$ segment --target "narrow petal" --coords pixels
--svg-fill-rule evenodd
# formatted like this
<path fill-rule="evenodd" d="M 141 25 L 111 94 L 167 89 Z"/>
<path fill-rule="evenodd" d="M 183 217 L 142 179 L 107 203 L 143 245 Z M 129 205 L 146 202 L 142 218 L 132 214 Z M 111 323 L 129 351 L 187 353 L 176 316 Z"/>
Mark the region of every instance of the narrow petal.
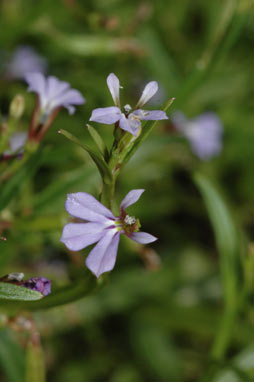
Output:
<path fill-rule="evenodd" d="M 39 73 L 28 73 L 25 77 L 25 79 L 29 86 L 28 87 L 28 91 L 35 92 L 39 95 L 39 96 L 41 107 L 43 107 L 45 102 L 46 96 L 46 80 L 43 74 Z"/>
<path fill-rule="evenodd" d="M 145 104 L 155 95 L 158 90 L 158 83 L 155 81 L 151 81 L 146 85 L 138 102 L 137 107 L 141 107 Z"/>
<path fill-rule="evenodd" d="M 222 126 L 221 122 L 218 117 L 215 113 L 204 113 L 198 117 L 188 122 L 184 129 L 183 134 L 186 136 L 190 143 L 192 151 L 202 160 L 207 160 L 218 154 L 222 148 Z"/>
<path fill-rule="evenodd" d="M 69 105 L 80 105 L 85 103 L 85 100 L 81 93 L 78 90 L 70 89 L 65 92 L 60 94 L 53 100 L 55 107 Z"/>
<path fill-rule="evenodd" d="M 115 74 L 111 72 L 107 78 L 107 85 L 111 94 L 115 105 L 118 106 L 120 105 L 120 98 L 119 94 L 120 86 L 119 80 Z"/>
<path fill-rule="evenodd" d="M 168 117 L 164 111 L 158 110 L 149 111 L 145 110 L 138 109 L 133 112 L 133 114 L 137 116 L 139 119 L 144 120 L 163 120 L 168 119 Z"/>
<path fill-rule="evenodd" d="M 141 126 L 141 124 L 139 120 L 130 117 L 129 115 L 128 119 L 122 112 L 119 123 L 119 127 L 124 130 L 129 132 L 130 133 L 135 136 L 137 136 L 138 133 Z"/>
<path fill-rule="evenodd" d="M 133 240 L 141 244 L 147 244 L 156 241 L 157 239 L 156 237 L 148 233 L 144 232 L 133 232 L 129 237 Z"/>
<path fill-rule="evenodd" d="M 94 109 L 90 118 L 90 121 L 92 121 L 107 124 L 113 124 L 117 122 L 120 119 L 121 113 L 120 109 L 118 107 L 112 106 L 114 107 L 100 108 Z"/>
<path fill-rule="evenodd" d="M 67 248 L 73 251 L 78 251 L 98 241 L 102 238 L 105 233 L 105 228 L 102 224 L 94 223 L 69 223 L 64 226 L 61 239 L 59 240 L 66 245 Z"/>
<path fill-rule="evenodd" d="M 143 189 L 136 189 L 131 191 L 130 191 L 125 197 L 122 201 L 120 205 L 120 209 L 124 209 L 124 210 L 129 206 L 137 202 L 142 194 L 145 190 Z"/>
<path fill-rule="evenodd" d="M 91 195 L 84 192 L 80 192 L 67 195 L 67 199 L 65 205 L 66 211 L 73 216 L 89 221 L 94 222 L 102 222 L 107 223 L 108 220 L 114 221 L 115 218 L 111 211 L 104 206 L 99 202 Z"/>
<path fill-rule="evenodd" d="M 113 229 L 108 231 L 106 234 L 97 244 L 89 254 L 86 260 L 86 264 L 89 269 L 98 277 L 105 272 L 111 271 L 114 267 L 116 260 L 118 245 L 119 245 L 120 233 Z"/>

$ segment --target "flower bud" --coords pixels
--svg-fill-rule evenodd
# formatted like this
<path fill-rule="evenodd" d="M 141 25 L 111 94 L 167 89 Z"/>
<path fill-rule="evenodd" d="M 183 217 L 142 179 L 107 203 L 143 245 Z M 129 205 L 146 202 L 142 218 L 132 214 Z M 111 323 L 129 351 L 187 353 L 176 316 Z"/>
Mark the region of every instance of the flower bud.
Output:
<path fill-rule="evenodd" d="M 24 111 L 25 106 L 24 97 L 21 95 L 17 94 L 13 99 L 10 105 L 9 112 L 10 117 L 16 119 L 20 119 Z"/>

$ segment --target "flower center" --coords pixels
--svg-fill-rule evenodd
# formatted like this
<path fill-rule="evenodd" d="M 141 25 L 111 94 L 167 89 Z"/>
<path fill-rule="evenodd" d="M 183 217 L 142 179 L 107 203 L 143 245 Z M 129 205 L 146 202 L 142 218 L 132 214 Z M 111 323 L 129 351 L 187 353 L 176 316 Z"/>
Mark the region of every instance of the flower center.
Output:
<path fill-rule="evenodd" d="M 119 219 L 115 221 L 115 227 L 120 231 L 124 231 L 124 233 L 128 235 L 134 232 L 138 232 L 141 225 L 139 221 L 139 219 L 137 219 L 133 216 L 128 215 L 124 213 L 123 215 L 119 217 Z"/>

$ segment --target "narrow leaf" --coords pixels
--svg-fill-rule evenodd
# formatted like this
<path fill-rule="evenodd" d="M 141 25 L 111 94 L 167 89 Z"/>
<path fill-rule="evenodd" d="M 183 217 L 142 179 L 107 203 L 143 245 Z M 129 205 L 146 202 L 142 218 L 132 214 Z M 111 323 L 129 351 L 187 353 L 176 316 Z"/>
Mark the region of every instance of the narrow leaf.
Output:
<path fill-rule="evenodd" d="M 86 145 L 82 144 L 77 138 L 67 131 L 62 129 L 58 131 L 58 132 L 74 143 L 78 145 L 84 149 L 90 156 L 96 165 L 102 177 L 102 178 L 106 183 L 111 181 L 112 177 L 112 175 L 108 166 L 104 159 L 100 156 L 92 149 Z"/>
<path fill-rule="evenodd" d="M 27 301 L 31 301 L 40 300 L 43 296 L 40 292 L 29 289 L 22 286 L 20 286 L 13 284 L 4 282 L 0 282 L 0 300 L 10 300 Z"/>
<path fill-rule="evenodd" d="M 88 124 L 86 125 L 90 134 L 90 135 L 95 143 L 97 147 L 102 154 L 106 161 L 108 159 L 109 155 L 108 149 L 107 148 L 103 140 L 97 131 L 94 127 Z"/>
<path fill-rule="evenodd" d="M 238 234 L 230 212 L 218 190 L 216 188 L 205 176 L 199 173 L 194 176 L 194 180 L 203 197 L 215 234 L 216 241 L 220 256 L 220 260 L 223 283 L 225 294 L 225 301 L 228 306 L 234 306 L 237 299 L 237 286 L 238 276 L 237 257 L 239 250 Z"/>

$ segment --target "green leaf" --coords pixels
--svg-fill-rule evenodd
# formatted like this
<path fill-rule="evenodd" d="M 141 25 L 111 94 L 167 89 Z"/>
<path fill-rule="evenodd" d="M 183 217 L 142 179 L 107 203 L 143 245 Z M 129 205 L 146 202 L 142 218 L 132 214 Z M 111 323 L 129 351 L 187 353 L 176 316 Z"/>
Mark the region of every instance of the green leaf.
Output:
<path fill-rule="evenodd" d="M 112 175 L 108 166 L 103 157 L 99 156 L 94 150 L 83 144 L 73 135 L 67 131 L 62 129 L 58 132 L 74 143 L 78 145 L 84 149 L 90 156 L 96 165 L 100 173 L 102 178 L 106 183 L 111 182 L 112 178 Z"/>
<path fill-rule="evenodd" d="M 199 173 L 194 176 L 194 180 L 203 197 L 215 234 L 216 241 L 220 256 L 220 260 L 223 283 L 225 294 L 225 301 L 228 306 L 236 306 L 238 292 L 237 288 L 238 282 L 238 266 L 237 262 L 239 253 L 240 246 L 238 240 L 238 234 L 230 212 L 225 202 L 216 187 L 204 175 Z"/>
<path fill-rule="evenodd" d="M 13 284 L 4 282 L 0 282 L 0 300 L 10 300 L 27 301 L 31 301 L 40 300 L 43 296 L 40 292 L 29 289 L 22 286 L 20 286 Z"/>
<path fill-rule="evenodd" d="M 97 147 L 102 154 L 106 161 L 108 159 L 109 155 L 108 149 L 107 148 L 103 140 L 95 128 L 88 124 L 86 125 L 87 127 L 89 132 Z"/>

